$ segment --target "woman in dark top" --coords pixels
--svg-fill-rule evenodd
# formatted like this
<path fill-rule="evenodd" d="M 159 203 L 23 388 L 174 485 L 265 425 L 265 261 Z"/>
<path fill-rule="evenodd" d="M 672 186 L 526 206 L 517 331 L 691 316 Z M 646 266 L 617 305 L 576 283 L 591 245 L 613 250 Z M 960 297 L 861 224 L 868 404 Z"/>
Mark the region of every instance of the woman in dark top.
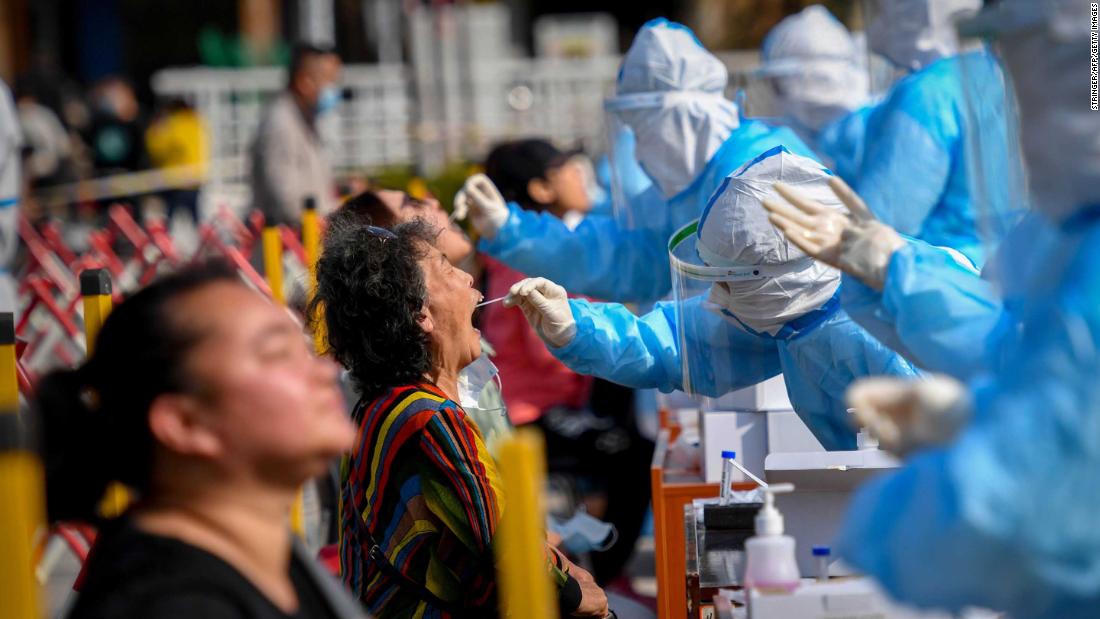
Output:
<path fill-rule="evenodd" d="M 254 291 L 224 266 L 208 265 L 165 277 L 121 303 L 105 321 L 91 358 L 77 369 L 57 371 L 42 379 L 36 404 L 43 421 L 47 479 L 47 509 L 50 520 L 78 520 L 101 525 L 76 604 L 69 616 L 75 619 L 260 618 L 327 618 L 357 616 L 360 612 L 293 544 L 286 516 L 299 486 L 350 446 L 355 433 L 344 412 L 333 363 L 315 357 L 291 315 Z M 126 485 L 135 500 L 123 516 L 107 523 L 98 518 L 97 504 L 112 480 Z"/>

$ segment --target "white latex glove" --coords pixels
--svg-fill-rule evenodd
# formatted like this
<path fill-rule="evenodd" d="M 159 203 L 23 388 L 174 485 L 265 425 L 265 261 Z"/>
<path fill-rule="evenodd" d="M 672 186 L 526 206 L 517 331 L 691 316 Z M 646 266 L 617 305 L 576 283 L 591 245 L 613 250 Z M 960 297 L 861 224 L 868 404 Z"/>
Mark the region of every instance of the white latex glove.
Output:
<path fill-rule="evenodd" d="M 962 383 L 944 375 L 934 375 L 923 379 L 907 380 L 890 377 L 876 377 L 859 380 L 848 389 L 846 397 L 849 406 L 853 409 L 858 423 L 878 439 L 882 448 L 902 457 L 915 450 L 944 443 L 952 439 L 971 417 L 972 404 L 969 393 Z"/>
<path fill-rule="evenodd" d="M 500 192 L 487 176 L 479 173 L 468 178 L 463 187 L 456 195 L 454 201 L 454 219 L 464 219 L 468 213 L 471 222 L 480 235 L 487 238 L 493 238 L 507 220 L 509 213 L 507 204 Z"/>
<path fill-rule="evenodd" d="M 906 243 L 894 229 L 876 219 L 859 196 L 839 177 L 829 179 L 831 189 L 849 209 L 848 215 L 829 209 L 806 198 L 791 186 L 779 182 L 775 183 L 775 189 L 790 205 L 770 197 L 764 200 L 764 206 L 769 212 L 769 220 L 789 239 L 810 256 L 856 277 L 875 290 L 882 291 L 890 256 Z"/>
<path fill-rule="evenodd" d="M 512 286 L 504 303 L 505 307 L 519 306 L 528 321 L 544 341 L 551 346 L 558 348 L 568 345 L 576 336 L 576 324 L 573 318 L 565 289 L 550 280 L 543 278 L 526 278 Z"/>

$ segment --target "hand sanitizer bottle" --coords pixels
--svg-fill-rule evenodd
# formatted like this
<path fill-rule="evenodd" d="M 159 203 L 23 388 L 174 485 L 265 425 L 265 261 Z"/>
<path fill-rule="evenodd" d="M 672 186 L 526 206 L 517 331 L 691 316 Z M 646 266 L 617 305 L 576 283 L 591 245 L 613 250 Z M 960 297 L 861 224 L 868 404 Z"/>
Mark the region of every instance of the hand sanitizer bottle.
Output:
<path fill-rule="evenodd" d="M 765 495 L 765 502 L 755 518 L 755 536 L 745 541 L 745 548 L 747 559 L 745 574 L 745 586 L 763 593 L 788 593 L 799 587 L 800 575 L 795 556 L 795 541 L 792 537 L 784 535 L 784 524 L 782 515 L 774 506 L 774 494 L 790 492 L 795 488 L 792 484 L 773 484 L 764 489 Z"/>

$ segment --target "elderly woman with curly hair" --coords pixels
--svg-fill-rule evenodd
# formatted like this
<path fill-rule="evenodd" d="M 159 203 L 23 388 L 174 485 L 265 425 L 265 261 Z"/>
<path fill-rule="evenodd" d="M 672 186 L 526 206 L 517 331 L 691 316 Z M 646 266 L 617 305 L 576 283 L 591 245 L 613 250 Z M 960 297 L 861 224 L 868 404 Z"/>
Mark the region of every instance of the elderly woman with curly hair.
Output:
<path fill-rule="evenodd" d="M 342 463 L 340 563 L 342 577 L 371 613 L 381 618 L 498 616 L 492 543 L 502 510 L 498 473 L 478 429 L 459 404 L 458 373 L 481 354 L 479 333 L 472 325 L 473 309 L 481 297 L 468 274 L 454 267 L 435 245 L 439 230 L 420 220 L 400 224 L 387 231 L 350 218 L 332 217 L 318 264 L 315 310 L 323 310 L 331 352 L 350 372 L 362 396 L 353 413 L 359 430 L 353 451 Z M 601 617 L 607 615 L 607 599 L 590 576 L 547 547 L 548 569 L 557 585 L 564 615 Z"/>

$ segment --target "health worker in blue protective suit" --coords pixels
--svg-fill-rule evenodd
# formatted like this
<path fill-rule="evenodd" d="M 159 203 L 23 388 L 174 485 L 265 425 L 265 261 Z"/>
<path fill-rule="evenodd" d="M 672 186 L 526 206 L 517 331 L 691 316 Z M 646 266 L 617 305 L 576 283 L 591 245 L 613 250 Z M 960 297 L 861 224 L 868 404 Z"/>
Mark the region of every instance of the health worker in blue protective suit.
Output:
<path fill-rule="evenodd" d="M 870 110 L 866 120 L 864 150 L 853 186 L 879 218 L 899 231 L 932 244 L 955 248 L 980 268 L 986 259 L 975 209 L 976 198 L 969 187 L 966 141 L 976 135 L 989 144 L 1009 142 L 1003 133 L 1005 108 L 1003 75 L 997 61 L 982 48 L 959 50 L 951 24 L 960 12 L 979 7 L 981 0 L 865 0 L 869 49 L 892 63 L 898 69 L 910 72 L 892 86 L 882 103 Z M 985 91 L 980 115 L 968 116 L 962 94 L 962 86 Z M 1010 196 L 988 196 L 994 202 L 991 217 L 1012 217 Z M 998 151 L 1007 158 L 1011 151 L 1005 146 Z M 904 204 L 895 199 L 906 195 Z"/>
<path fill-rule="evenodd" d="M 847 29 L 823 5 L 811 5 L 800 12 L 784 18 L 765 37 L 761 50 L 761 66 L 755 73 L 772 87 L 778 115 L 774 123 L 791 127 L 822 159 L 832 170 L 846 180 L 852 181 L 861 161 L 866 121 L 871 109 L 866 55 Z"/>
<path fill-rule="evenodd" d="M 574 293 L 621 302 L 652 302 L 668 295 L 671 284 L 665 247 L 669 236 L 679 227 L 698 217 L 707 199 L 726 176 L 764 150 L 779 145 L 809 157 L 813 153 L 790 129 L 773 127 L 763 122 L 740 118 L 737 105 L 723 96 L 729 74 L 722 62 L 704 48 L 687 27 L 659 18 L 642 26 L 625 57 L 616 83 L 616 95 L 607 101 L 612 149 L 609 155 L 616 217 L 591 214 L 573 231 L 552 216 L 525 211 L 502 200 L 482 178 L 471 178 L 456 199 L 457 208 L 468 208 L 470 219 L 482 238 L 478 248 L 519 271 L 560 281 Z"/>
<path fill-rule="evenodd" d="M 849 398 L 870 429 L 893 437 L 883 444 L 910 455 L 900 470 L 871 480 L 855 497 L 838 540 L 842 556 L 850 565 L 875 577 L 896 599 L 921 606 L 958 610 L 968 606 L 989 607 L 1015 617 L 1072 619 L 1095 617 L 1100 604 L 1100 529 L 1095 526 L 1100 507 L 1100 290 L 1100 116 L 1081 103 L 1090 93 L 1080 76 L 1088 72 L 1089 3 L 1082 0 L 1001 0 L 960 25 L 960 30 L 990 38 L 1011 77 L 1019 107 L 1022 147 L 1031 185 L 1033 209 L 1048 220 L 1053 238 L 1035 251 L 1020 243 L 1040 276 L 1024 281 L 1019 299 L 1017 336 L 1005 340 L 994 364 L 962 385 L 945 378 L 917 385 L 880 380 L 857 383 Z M 865 222 L 828 222 L 820 210 L 800 208 L 783 221 L 784 230 L 811 254 L 827 259 L 870 285 L 879 268 Z M 1010 283 L 1018 274 L 1007 271 L 1000 276 Z"/>
<path fill-rule="evenodd" d="M 770 150 L 726 178 L 698 221 L 685 226 L 673 239 L 672 260 L 678 299 L 660 303 L 648 314 L 638 317 L 623 306 L 568 299 L 563 288 L 543 278 L 527 279 L 514 286 L 506 303 L 520 306 L 553 353 L 573 370 L 637 388 L 679 389 L 714 397 L 782 374 L 794 409 L 826 449 L 855 449 L 855 438 L 848 421 L 842 393 L 858 377 L 878 375 L 915 376 L 913 366 L 868 335 L 840 309 L 837 294 L 839 272 L 807 256 L 780 236 L 769 224 L 761 202 L 777 179 L 789 182 L 842 209 L 825 184 L 831 173 L 816 162 L 779 147 Z"/>
<path fill-rule="evenodd" d="M 1057 229 L 1033 212 L 1018 223 L 1003 239 L 980 275 L 970 262 L 953 250 L 935 246 L 910 238 L 889 257 L 881 290 L 872 288 L 851 275 L 845 274 L 841 288 L 841 304 L 851 317 L 879 340 L 905 356 L 923 369 L 947 374 L 963 381 L 990 368 L 1005 337 L 1014 337 L 1022 302 L 1028 287 L 1044 279 L 1042 256 L 1057 248 L 1060 241 Z"/>

